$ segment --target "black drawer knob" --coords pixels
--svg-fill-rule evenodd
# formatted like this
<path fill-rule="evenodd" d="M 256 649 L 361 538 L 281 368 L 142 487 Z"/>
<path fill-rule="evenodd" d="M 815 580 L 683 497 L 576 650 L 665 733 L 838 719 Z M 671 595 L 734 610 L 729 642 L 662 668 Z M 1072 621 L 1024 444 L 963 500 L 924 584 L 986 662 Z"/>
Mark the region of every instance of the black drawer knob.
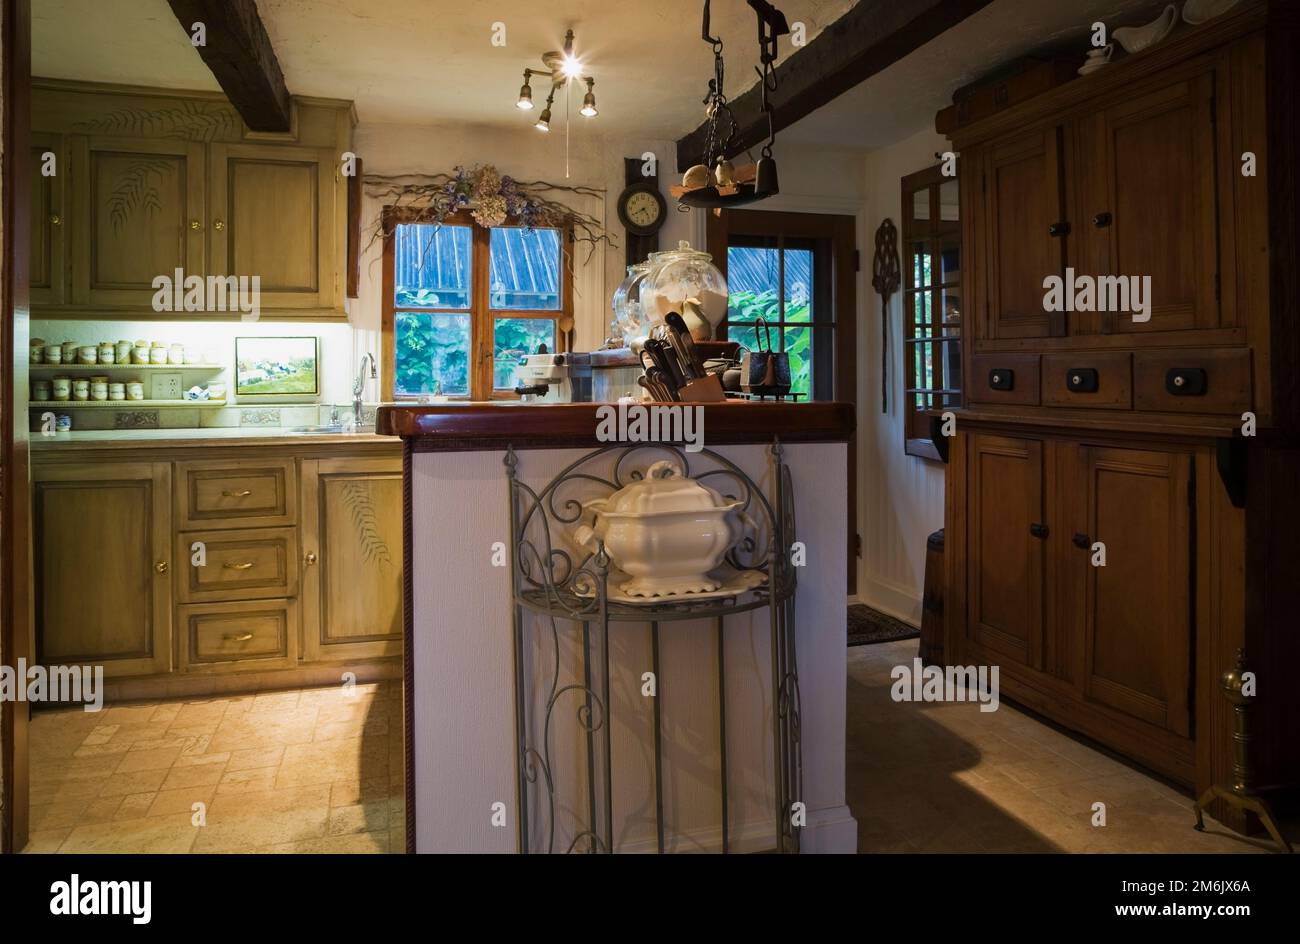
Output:
<path fill-rule="evenodd" d="M 1046 539 L 1049 534 L 1049 529 L 1047 525 L 1040 523 L 1032 523 L 1029 529 L 1032 536 L 1041 539 Z"/>
<path fill-rule="evenodd" d="M 1014 389 L 1014 370 L 1007 368 L 996 368 L 989 371 L 989 385 L 991 389 L 1001 391 L 1010 391 Z"/>
<path fill-rule="evenodd" d="M 1103 212 L 1094 216 L 1093 221 L 1095 227 L 1100 228 L 1104 228 L 1110 226 L 1113 221 L 1113 215 L 1109 212 Z"/>
<path fill-rule="evenodd" d="M 1072 543 L 1077 547 L 1081 549 L 1089 549 L 1091 542 L 1087 535 L 1080 533 L 1075 533 L 1072 537 Z"/>
<path fill-rule="evenodd" d="M 1061 237 L 1069 235 L 1071 228 L 1068 221 L 1062 221 L 1049 225 L 1049 235 L 1053 237 Z"/>
<path fill-rule="evenodd" d="M 1092 393 L 1097 392 L 1099 386 L 1098 373 L 1095 368 L 1075 368 L 1069 370 L 1066 375 L 1067 389 L 1074 393 Z"/>
<path fill-rule="evenodd" d="M 1201 396 L 1205 394 L 1207 389 L 1207 372 L 1202 368 L 1172 368 L 1167 371 L 1165 378 L 1165 389 L 1171 396 Z"/>

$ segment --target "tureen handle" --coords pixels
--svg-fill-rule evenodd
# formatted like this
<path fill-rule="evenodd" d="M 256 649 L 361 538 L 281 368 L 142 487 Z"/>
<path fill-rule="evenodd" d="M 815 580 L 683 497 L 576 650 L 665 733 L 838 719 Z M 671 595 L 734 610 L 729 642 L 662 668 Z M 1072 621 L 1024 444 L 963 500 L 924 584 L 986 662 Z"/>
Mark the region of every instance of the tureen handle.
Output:
<path fill-rule="evenodd" d="M 646 480 L 669 478 L 681 475 L 676 464 L 670 460 L 660 460 L 651 464 L 648 468 L 646 474 Z"/>

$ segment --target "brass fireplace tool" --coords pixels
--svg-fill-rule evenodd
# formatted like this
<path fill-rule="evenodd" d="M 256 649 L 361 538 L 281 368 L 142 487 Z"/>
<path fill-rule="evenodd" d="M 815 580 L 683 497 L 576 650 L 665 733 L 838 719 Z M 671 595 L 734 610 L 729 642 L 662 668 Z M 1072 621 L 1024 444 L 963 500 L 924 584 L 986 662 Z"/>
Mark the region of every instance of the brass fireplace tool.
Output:
<path fill-rule="evenodd" d="M 1248 722 L 1249 710 L 1254 696 L 1245 694 L 1243 679 L 1246 669 L 1244 650 L 1238 648 L 1236 665 L 1221 676 L 1220 686 L 1225 696 L 1232 705 L 1235 716 L 1233 778 L 1232 787 L 1226 788 L 1216 784 L 1209 787 L 1195 805 L 1196 822 L 1194 829 L 1204 831 L 1203 808 L 1218 797 L 1234 807 L 1255 813 L 1273 839 L 1289 853 L 1293 852 L 1291 845 L 1282 835 L 1277 825 L 1271 806 L 1255 789 L 1249 749 L 1250 739 Z"/>

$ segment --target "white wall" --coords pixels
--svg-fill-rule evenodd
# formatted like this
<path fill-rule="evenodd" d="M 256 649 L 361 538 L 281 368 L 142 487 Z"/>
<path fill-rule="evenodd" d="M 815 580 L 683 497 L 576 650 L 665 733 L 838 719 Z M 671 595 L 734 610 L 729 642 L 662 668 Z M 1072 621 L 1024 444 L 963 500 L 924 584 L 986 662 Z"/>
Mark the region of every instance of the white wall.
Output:
<path fill-rule="evenodd" d="M 865 156 L 865 205 L 869 226 L 865 241 L 860 237 L 862 268 L 860 287 L 868 307 L 858 335 L 858 431 L 859 491 L 859 532 L 862 536 L 863 555 L 859 565 L 858 597 L 866 604 L 919 625 L 926 536 L 943 526 L 944 466 L 939 462 L 904 455 L 902 406 L 903 370 L 901 293 L 894 293 L 889 305 L 889 413 L 883 416 L 880 409 L 881 318 L 879 297 L 870 286 L 875 230 L 886 216 L 902 229 L 900 178 L 935 164 L 935 153 L 949 149 L 948 140 L 928 130 Z"/>

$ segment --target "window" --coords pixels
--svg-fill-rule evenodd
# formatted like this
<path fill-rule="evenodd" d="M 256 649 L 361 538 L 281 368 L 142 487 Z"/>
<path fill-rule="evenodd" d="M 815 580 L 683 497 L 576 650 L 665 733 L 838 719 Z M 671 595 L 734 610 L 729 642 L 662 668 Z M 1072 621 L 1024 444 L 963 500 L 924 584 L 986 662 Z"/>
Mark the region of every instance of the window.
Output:
<path fill-rule="evenodd" d="M 943 176 L 938 165 L 902 179 L 903 221 L 900 250 L 905 378 L 904 399 L 904 434 L 906 454 L 940 459 L 932 437 L 929 411 L 961 407 L 961 234 L 957 179 Z"/>
<path fill-rule="evenodd" d="M 568 232 L 555 228 L 480 227 L 465 213 L 439 223 L 420 218 L 418 210 L 388 208 L 384 253 L 383 310 L 385 361 L 393 370 L 385 376 L 384 398 L 395 400 L 420 398 L 439 390 L 447 396 L 479 400 L 514 396 L 516 366 L 522 354 L 535 352 L 542 343 L 554 352 L 559 346 L 558 320 L 572 313 L 571 275 L 564 248 Z"/>

